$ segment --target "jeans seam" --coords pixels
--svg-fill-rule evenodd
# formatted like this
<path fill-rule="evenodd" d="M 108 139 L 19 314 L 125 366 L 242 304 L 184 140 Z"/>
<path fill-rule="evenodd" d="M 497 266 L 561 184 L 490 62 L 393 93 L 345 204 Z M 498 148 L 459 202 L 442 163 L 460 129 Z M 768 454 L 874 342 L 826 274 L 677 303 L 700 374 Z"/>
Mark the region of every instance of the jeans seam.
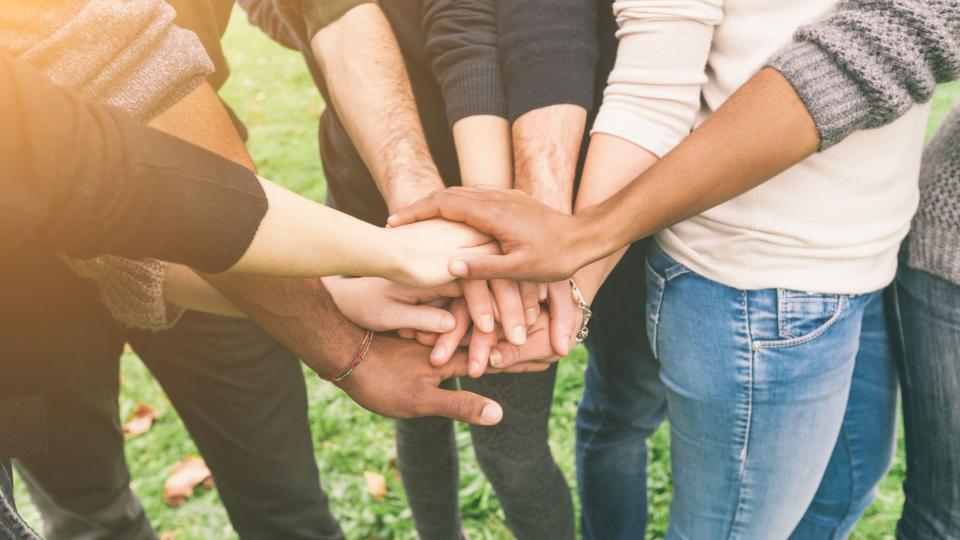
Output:
<path fill-rule="evenodd" d="M 834 528 L 830 540 L 836 539 L 836 533 L 841 529 L 843 524 L 849 517 L 854 497 L 857 492 L 856 477 L 854 470 L 853 453 L 847 429 L 842 429 L 843 446 L 850 464 L 850 492 L 848 497 L 843 519 L 840 521 L 840 525 Z"/>
<path fill-rule="evenodd" d="M 750 322 L 749 301 L 747 291 L 740 291 L 743 322 L 747 337 L 747 350 L 749 354 L 749 366 L 747 386 L 747 418 L 743 444 L 741 450 L 741 460 L 738 481 L 737 507 L 731 520 L 728 538 L 734 538 L 734 532 L 744 508 L 744 500 L 743 491 L 746 467 L 749 451 L 750 434 L 752 427 L 752 402 L 754 387 L 754 379 L 756 356 L 758 351 L 754 350 Z"/>

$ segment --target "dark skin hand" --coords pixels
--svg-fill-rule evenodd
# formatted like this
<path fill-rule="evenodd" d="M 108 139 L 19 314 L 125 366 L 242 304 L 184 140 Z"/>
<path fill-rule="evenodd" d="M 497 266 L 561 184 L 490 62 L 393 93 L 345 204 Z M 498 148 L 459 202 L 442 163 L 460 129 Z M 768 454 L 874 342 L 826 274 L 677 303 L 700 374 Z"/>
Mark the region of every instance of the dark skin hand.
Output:
<path fill-rule="evenodd" d="M 570 276 L 580 268 L 610 254 L 628 244 L 731 199 L 767 181 L 817 151 L 820 142 L 815 123 L 791 85 L 778 71 L 767 68 L 755 75 L 677 147 L 609 200 L 570 216 L 552 210 L 520 192 L 474 188 L 453 188 L 435 193 L 390 217 L 391 227 L 434 217 L 463 222 L 498 239 L 503 255 L 462 257 L 451 261 L 450 270 L 456 276 L 483 279 L 497 277 L 535 281 L 556 281 Z"/>
<path fill-rule="evenodd" d="M 348 378 L 336 384 L 356 402 L 372 412 L 394 418 L 405 418 L 421 416 L 442 416 L 477 425 L 494 425 L 502 419 L 502 408 L 492 400 L 469 392 L 444 390 L 437 387 L 443 380 L 468 374 L 466 354 L 459 353 L 443 366 L 432 366 L 429 361 L 430 348 L 411 340 L 378 335 L 364 360 Z M 344 318 L 319 279 L 280 279 L 228 274 L 203 276 L 250 317 L 296 354 L 317 373 L 328 376 L 341 372 L 349 363 L 365 332 Z M 547 367 L 539 363 L 511 367 L 512 372 L 541 371 Z"/>

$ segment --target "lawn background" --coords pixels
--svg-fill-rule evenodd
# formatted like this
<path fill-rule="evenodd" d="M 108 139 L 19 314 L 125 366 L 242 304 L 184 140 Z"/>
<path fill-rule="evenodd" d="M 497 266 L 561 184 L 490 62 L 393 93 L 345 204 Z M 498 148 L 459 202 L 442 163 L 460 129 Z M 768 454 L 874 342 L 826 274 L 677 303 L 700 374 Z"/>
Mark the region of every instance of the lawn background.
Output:
<path fill-rule="evenodd" d="M 298 53 L 280 48 L 247 23 L 243 12 L 237 9 L 223 43 L 233 72 L 221 94 L 246 124 L 250 133 L 249 148 L 262 174 L 306 196 L 322 201 L 325 188 L 317 150 L 317 121 L 323 105 Z M 323 487 L 328 491 L 333 509 L 350 539 L 416 539 L 395 463 L 392 422 L 360 409 L 343 394 L 305 369 L 310 402 L 310 417 Z M 215 491 L 202 489 L 178 509 L 170 508 L 161 498 L 162 485 L 171 466 L 182 457 L 198 453 L 175 412 L 148 371 L 132 353 L 122 358 L 121 416 L 124 422 L 138 401 L 153 405 L 160 415 L 151 432 L 128 440 L 125 453 L 133 477 L 132 486 L 163 540 L 214 540 L 237 538 Z M 461 460 L 460 494 L 464 525 L 471 539 L 511 539 L 493 491 L 480 472 L 470 447 L 468 431 L 461 426 L 458 432 Z M 560 364 L 551 421 L 551 447 L 576 497 L 573 466 L 573 421 L 582 386 L 585 353 L 580 347 Z M 858 526 L 852 538 L 862 540 L 894 539 L 893 530 L 902 505 L 903 451 L 901 438 L 895 463 L 881 487 L 879 495 Z M 670 498 L 669 436 L 665 425 L 652 438 L 649 473 L 650 519 L 648 538 L 664 538 Z M 955 96 L 960 96 L 960 85 L 942 86 L 935 99 L 929 133 L 942 120 Z M 377 471 L 386 477 L 389 490 L 385 499 L 375 502 L 366 492 L 363 471 Z M 40 520 L 18 477 L 17 496 L 22 513 L 39 530 Z"/>

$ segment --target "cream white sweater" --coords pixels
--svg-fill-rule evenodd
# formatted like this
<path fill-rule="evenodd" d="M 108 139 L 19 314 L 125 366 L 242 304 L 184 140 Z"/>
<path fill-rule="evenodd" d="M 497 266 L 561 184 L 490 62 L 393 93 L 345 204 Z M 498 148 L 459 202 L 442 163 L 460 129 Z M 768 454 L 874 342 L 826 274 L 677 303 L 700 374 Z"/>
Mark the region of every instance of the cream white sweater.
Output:
<path fill-rule="evenodd" d="M 885 287 L 895 275 L 898 248 L 908 229 L 918 201 L 918 176 L 928 105 L 917 105 L 896 121 L 884 127 L 855 133 L 840 143 L 809 158 L 754 190 L 658 233 L 656 240 L 671 256 L 703 276 L 739 289 L 782 288 L 825 293 L 864 293 Z M 798 27 L 832 10 L 836 0 L 621 0 L 613 3 L 620 29 L 618 57 L 594 129 L 626 139 L 662 157 L 785 46 Z"/>

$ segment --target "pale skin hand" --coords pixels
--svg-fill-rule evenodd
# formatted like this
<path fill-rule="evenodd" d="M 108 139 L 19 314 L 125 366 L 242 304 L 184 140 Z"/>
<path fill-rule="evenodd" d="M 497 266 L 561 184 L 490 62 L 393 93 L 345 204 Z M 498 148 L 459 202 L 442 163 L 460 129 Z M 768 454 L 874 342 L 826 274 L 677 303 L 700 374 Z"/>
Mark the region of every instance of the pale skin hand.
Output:
<path fill-rule="evenodd" d="M 505 277 L 520 279 L 549 280 L 571 275 L 579 269 L 657 231 L 702 212 L 754 188 L 814 153 L 819 148 L 819 136 L 812 118 L 790 83 L 778 72 L 767 67 L 748 81 L 686 139 L 622 190 L 602 203 L 586 208 L 568 218 L 518 194 L 461 188 L 439 192 L 391 217 L 390 225 L 437 217 L 464 222 L 497 238 L 504 254 L 496 256 L 464 257 L 451 261 L 451 274 L 470 278 Z M 547 263 L 554 258 L 563 261 L 559 265 Z"/>
<path fill-rule="evenodd" d="M 518 345 L 525 343 L 527 338 L 527 330 L 524 311 L 532 307 L 521 298 L 519 286 L 515 281 L 504 280 L 462 280 L 465 304 L 474 322 L 474 330 L 470 334 L 469 352 L 468 357 L 471 377 L 479 377 L 483 372 L 488 362 L 491 349 L 497 341 L 494 320 L 498 319 L 509 341 Z M 484 185 L 498 187 L 510 187 L 513 183 L 513 165 L 511 157 L 512 148 L 509 123 L 504 118 L 491 115 L 478 115 L 461 119 L 453 125 L 452 131 L 460 167 L 463 185 L 472 186 Z M 434 348 L 431 358 L 446 359 L 455 349 L 443 343 Z M 536 303 L 539 310 L 539 298 Z"/>

